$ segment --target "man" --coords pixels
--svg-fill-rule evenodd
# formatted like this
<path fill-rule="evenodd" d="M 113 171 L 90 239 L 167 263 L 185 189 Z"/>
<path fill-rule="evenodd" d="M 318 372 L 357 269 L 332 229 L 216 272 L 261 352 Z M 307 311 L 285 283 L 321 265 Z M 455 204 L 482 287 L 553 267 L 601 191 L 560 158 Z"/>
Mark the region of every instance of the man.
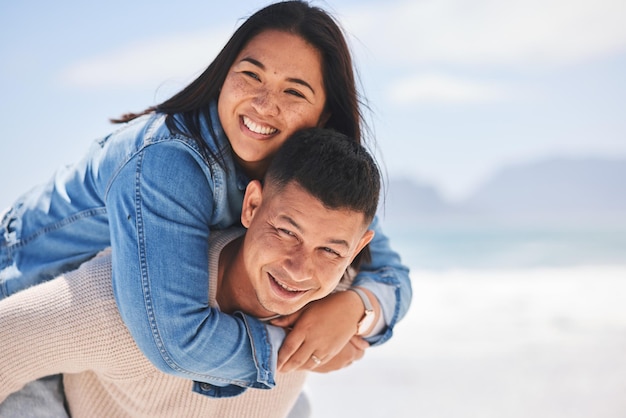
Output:
<path fill-rule="evenodd" d="M 246 230 L 229 230 L 213 234 L 210 247 L 210 277 L 218 278 L 210 286 L 207 303 L 227 313 L 242 312 L 262 319 L 295 313 L 309 302 L 325 297 L 335 290 L 345 272 L 374 235 L 367 229 L 376 211 L 380 185 L 379 173 L 370 155 L 353 141 L 330 130 L 312 129 L 297 133 L 281 147 L 269 168 L 263 185 L 257 181 L 249 183 L 244 199 L 241 221 Z M 165 374 L 156 369 L 140 352 L 119 316 L 112 293 L 110 275 L 110 254 L 104 253 L 75 271 L 0 301 L 0 351 L 3 355 L 0 371 L 0 402 L 28 382 L 50 374 L 63 373 L 68 405 L 72 416 L 234 416 L 285 416 L 294 404 L 304 382 L 305 372 L 278 373 L 276 388 L 269 390 L 247 390 L 243 395 L 231 398 L 214 398 L 202 395 L 215 391 L 221 368 L 231 367 L 227 363 L 217 369 L 212 384 L 193 382 L 193 374 L 186 379 Z M 280 328 L 271 327 L 273 332 L 282 332 Z M 319 361 L 313 352 L 311 362 Z M 361 296 L 354 292 L 358 304 Z"/>

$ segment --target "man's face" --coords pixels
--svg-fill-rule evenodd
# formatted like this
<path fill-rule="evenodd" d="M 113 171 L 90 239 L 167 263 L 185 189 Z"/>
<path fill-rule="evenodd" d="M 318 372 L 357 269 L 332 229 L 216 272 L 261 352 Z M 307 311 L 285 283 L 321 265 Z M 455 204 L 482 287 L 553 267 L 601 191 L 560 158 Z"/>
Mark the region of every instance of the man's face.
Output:
<path fill-rule="evenodd" d="M 294 182 L 287 185 L 282 191 L 278 191 L 268 183 L 263 191 L 259 182 L 250 182 L 245 196 L 242 218 L 243 225 L 248 228 L 242 248 L 243 262 L 258 303 L 256 316 L 285 315 L 295 312 L 311 301 L 325 297 L 336 287 L 346 269 L 358 253 L 373 238 L 373 232 L 368 230 L 362 213 L 346 210 L 335 210 L 324 207 L 322 203 Z"/>

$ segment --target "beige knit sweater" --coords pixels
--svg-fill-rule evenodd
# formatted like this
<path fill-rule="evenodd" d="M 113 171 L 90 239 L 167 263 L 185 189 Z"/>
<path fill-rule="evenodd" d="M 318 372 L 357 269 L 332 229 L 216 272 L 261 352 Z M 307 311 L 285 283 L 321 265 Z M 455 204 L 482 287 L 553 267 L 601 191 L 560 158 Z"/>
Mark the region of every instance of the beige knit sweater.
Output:
<path fill-rule="evenodd" d="M 286 416 L 300 393 L 306 376 L 305 371 L 276 375 L 277 387 L 270 390 L 249 389 L 242 395 L 232 398 L 213 399 L 193 392 L 191 381 L 165 374 L 157 370 L 141 353 L 120 318 L 111 289 L 110 253 L 105 252 L 75 271 L 38 286 L 28 289 L 0 302 L 0 402 L 27 383 L 47 375 L 63 373 L 66 394 L 71 414 L 74 418 L 89 417 L 257 417 L 262 418 Z M 226 241 L 230 241 L 231 237 L 217 246 L 212 245 L 211 277 L 216 277 L 216 258 Z M 215 303 L 215 286 L 211 290 L 211 302 Z"/>

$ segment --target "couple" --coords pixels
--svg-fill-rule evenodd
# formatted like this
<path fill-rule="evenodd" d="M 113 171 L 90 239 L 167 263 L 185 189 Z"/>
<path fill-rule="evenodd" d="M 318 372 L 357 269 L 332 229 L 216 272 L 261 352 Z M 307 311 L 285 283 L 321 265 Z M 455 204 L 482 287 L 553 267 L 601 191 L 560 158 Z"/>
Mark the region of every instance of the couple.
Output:
<path fill-rule="evenodd" d="M 394 325 L 406 314 L 412 296 L 408 271 L 374 219 L 369 227 L 376 234 L 367 247 L 372 257 L 360 264 L 352 286 L 356 291 L 338 292 L 322 300 L 309 303 L 303 314 L 291 322 L 288 335 L 247 313 L 227 314 L 210 305 L 207 296 L 217 277 L 209 267 L 209 243 L 214 233 L 240 223 L 246 186 L 252 181 L 261 181 L 275 153 L 294 132 L 313 127 L 331 128 L 360 144 L 363 121 L 349 49 L 339 25 L 325 12 L 299 0 L 275 3 L 256 12 L 240 26 L 204 73 L 173 97 L 138 114 L 125 115 L 116 121 L 125 123 L 118 130 L 95 142 L 83 160 L 56 173 L 53 179 L 19 197 L 0 220 L 0 298 L 13 302 L 22 290 L 75 269 L 110 246 L 112 291 L 121 319 L 144 356 L 161 372 L 202 383 L 208 396 L 217 398 L 238 395 L 250 388 L 273 388 L 276 383 L 275 372 L 305 369 L 334 370 L 363 355 L 352 343 L 356 327 L 369 303 L 376 309 L 376 329 L 366 342 L 379 345 L 391 337 Z M 275 281 L 288 295 L 299 293 L 294 283 Z M 222 309 L 230 310 L 229 301 L 217 301 Z"/>
<path fill-rule="evenodd" d="M 240 312 L 263 319 L 292 314 L 304 308 L 307 303 L 323 298 L 340 288 L 346 289 L 350 279 L 346 272 L 375 234 L 368 228 L 377 208 L 380 185 L 379 173 L 371 156 L 356 142 L 332 130 L 314 128 L 298 132 L 285 142 L 274 158 L 263 181 L 251 181 L 245 191 L 241 222 L 246 229 L 231 228 L 212 234 L 209 250 L 211 281 L 206 299 L 210 305 L 232 315 Z M 110 251 L 105 251 L 76 270 L 43 284 L 30 288 L 0 302 L 0 340 L 4 346 L 0 378 L 0 402 L 27 382 L 52 374 L 63 373 L 69 413 L 75 417 L 117 416 L 140 417 L 203 416 L 236 417 L 286 417 L 297 399 L 305 379 L 305 370 L 277 374 L 275 388 L 268 390 L 248 390 L 240 396 L 218 399 L 200 395 L 220 388 L 161 373 L 142 354 L 120 318 L 112 293 Z M 360 333 L 366 334 L 375 325 L 367 319 L 372 308 L 361 300 L 359 287 L 343 291 L 351 293 L 352 304 L 361 306 L 362 318 L 354 318 L 355 328 L 361 322 Z M 236 338 L 218 330 L 216 339 Z M 320 361 L 312 354 L 311 361 Z"/>

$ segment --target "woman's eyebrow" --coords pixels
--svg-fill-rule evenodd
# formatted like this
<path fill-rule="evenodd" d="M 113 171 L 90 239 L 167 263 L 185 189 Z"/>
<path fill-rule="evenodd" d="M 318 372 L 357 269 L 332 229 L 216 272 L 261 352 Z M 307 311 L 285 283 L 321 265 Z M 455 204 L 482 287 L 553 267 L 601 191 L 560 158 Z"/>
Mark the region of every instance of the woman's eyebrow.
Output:
<path fill-rule="evenodd" d="M 297 84 L 301 85 L 309 89 L 315 95 L 315 91 L 311 85 L 304 80 L 297 78 L 288 77 L 287 81 Z M 241 62 L 247 62 L 253 65 L 258 67 L 263 70 L 267 70 L 264 64 L 257 60 L 253 58 L 249 57 L 246 57 L 241 60 Z"/>

